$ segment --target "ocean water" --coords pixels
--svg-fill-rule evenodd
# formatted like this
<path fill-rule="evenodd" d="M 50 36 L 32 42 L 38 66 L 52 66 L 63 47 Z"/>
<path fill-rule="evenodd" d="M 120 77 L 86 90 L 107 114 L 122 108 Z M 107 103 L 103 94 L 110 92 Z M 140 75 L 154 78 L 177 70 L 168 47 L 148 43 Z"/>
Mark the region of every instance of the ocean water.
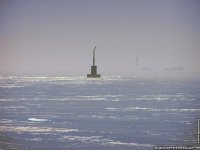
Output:
<path fill-rule="evenodd" d="M 85 77 L 28 77 L 0 76 L 0 150 L 10 150 L 14 149 L 25 150 L 94 150 L 152 150 L 154 146 L 167 145 L 196 145 L 197 141 L 197 120 L 200 116 L 200 81 L 186 80 L 188 81 L 176 80 L 147 79 L 114 77 L 103 77 L 100 79 L 88 79 Z"/>

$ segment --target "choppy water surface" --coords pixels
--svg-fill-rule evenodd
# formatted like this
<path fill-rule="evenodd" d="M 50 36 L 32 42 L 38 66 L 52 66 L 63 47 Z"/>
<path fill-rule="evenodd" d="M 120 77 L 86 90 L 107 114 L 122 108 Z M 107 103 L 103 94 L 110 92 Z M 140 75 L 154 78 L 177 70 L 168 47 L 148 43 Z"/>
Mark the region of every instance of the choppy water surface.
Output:
<path fill-rule="evenodd" d="M 157 145 L 193 145 L 197 142 L 196 135 L 196 125 L 197 119 L 200 115 L 200 81 L 188 81 L 145 80 L 132 78 L 110 77 L 104 77 L 100 79 L 88 79 L 84 77 L 11 77 L 0 76 L 0 149 L 30 149 L 37 150 L 41 149 L 74 150 L 111 150 L 119 149 L 128 150 L 139 149 L 137 150 L 152 149 Z"/>

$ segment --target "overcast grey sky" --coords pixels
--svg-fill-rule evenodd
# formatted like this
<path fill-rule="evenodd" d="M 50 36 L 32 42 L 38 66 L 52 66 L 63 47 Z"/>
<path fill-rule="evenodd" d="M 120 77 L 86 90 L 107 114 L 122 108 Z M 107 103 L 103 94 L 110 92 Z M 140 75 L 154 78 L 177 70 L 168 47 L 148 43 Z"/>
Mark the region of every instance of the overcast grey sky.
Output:
<path fill-rule="evenodd" d="M 186 70 L 181 73 L 193 76 L 200 76 L 200 16 L 200 0 L 0 0 L 0 73 L 24 74 L 35 75 L 40 74 L 49 75 L 53 74 L 57 75 L 61 74 L 70 75 L 85 75 L 90 72 L 90 67 L 92 63 L 92 50 L 94 46 L 97 46 L 96 52 L 98 72 L 104 75 L 122 75 L 131 76 L 135 74 L 136 67 L 135 62 L 136 55 L 139 59 L 138 64 L 138 70 L 150 70 L 150 72 L 165 72 L 166 69 L 174 71 L 170 68 L 182 66 Z"/>

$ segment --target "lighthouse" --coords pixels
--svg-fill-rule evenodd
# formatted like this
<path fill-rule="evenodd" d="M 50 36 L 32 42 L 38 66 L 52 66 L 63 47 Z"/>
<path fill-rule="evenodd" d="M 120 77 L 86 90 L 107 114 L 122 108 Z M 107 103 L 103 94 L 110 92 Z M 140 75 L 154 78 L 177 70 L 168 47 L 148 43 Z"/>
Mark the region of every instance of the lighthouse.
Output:
<path fill-rule="evenodd" d="M 99 74 L 97 74 L 97 66 L 95 64 L 95 53 L 96 45 L 93 50 L 93 65 L 91 67 L 91 74 L 87 74 L 87 77 L 90 78 L 99 78 L 102 76 Z"/>

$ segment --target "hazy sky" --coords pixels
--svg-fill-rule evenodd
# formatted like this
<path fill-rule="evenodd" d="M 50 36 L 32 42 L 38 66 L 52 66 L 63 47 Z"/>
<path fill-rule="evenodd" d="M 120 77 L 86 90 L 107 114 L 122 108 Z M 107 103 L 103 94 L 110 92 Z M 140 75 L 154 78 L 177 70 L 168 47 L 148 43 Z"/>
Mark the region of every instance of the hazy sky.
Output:
<path fill-rule="evenodd" d="M 90 67 L 92 64 L 92 48 L 97 45 L 96 54 L 96 61 L 98 68 L 98 72 L 104 75 L 134 75 L 136 69 L 135 60 L 137 55 L 138 59 L 138 69 L 145 68 L 154 72 L 160 72 L 167 68 L 177 67 L 181 66 L 186 69 L 181 74 L 200 76 L 200 0 L 0 0 L 0 73 L 25 74 L 33 75 L 42 74 L 47 75 L 51 74 L 78 75 L 85 75 L 90 72 Z"/>

